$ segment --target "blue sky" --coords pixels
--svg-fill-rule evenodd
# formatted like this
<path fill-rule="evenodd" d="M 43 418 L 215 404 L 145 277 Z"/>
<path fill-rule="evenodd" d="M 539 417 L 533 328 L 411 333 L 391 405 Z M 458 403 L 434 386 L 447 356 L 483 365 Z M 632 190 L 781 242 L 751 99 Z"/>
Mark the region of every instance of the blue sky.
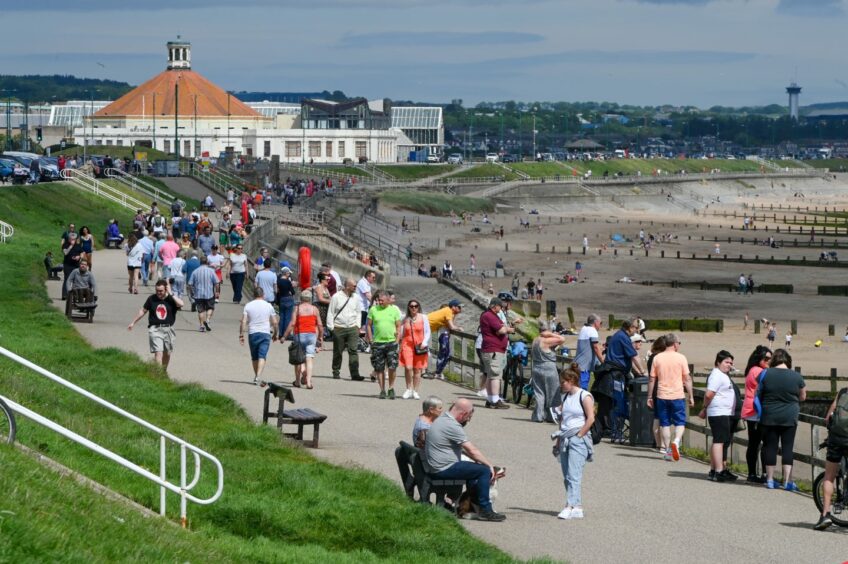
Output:
<path fill-rule="evenodd" d="M 134 2 L 95 0 L 25 2 L 0 0 L 4 12 L 25 25 L 6 26 L 0 60 L 0 72 L 7 74 L 61 74 L 121 80 L 137 85 L 166 67 L 165 43 L 179 35 L 193 44 L 193 68 L 226 89 L 273 91 L 341 90 L 350 95 L 439 102 L 461 97 L 467 105 L 483 101 L 606 101 L 644 105 L 762 105 L 787 102 L 784 88 L 795 78 L 803 88 L 802 104 L 848 100 L 848 73 L 843 56 L 848 0 L 419 0 L 241 0 L 149 0 Z"/>

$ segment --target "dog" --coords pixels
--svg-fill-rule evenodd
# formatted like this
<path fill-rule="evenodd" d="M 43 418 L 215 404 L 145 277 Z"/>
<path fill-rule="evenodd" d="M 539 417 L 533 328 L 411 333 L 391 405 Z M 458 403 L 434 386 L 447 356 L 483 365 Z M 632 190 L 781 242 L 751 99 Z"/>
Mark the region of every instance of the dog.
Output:
<path fill-rule="evenodd" d="M 472 500 L 477 500 L 477 492 L 467 488 L 461 495 L 455 504 L 455 510 L 458 518 L 463 519 L 475 519 L 480 512 L 480 506 Z M 506 468 L 495 466 L 495 475 L 490 486 L 490 500 L 494 501 L 498 497 L 497 482 L 506 475 Z"/>

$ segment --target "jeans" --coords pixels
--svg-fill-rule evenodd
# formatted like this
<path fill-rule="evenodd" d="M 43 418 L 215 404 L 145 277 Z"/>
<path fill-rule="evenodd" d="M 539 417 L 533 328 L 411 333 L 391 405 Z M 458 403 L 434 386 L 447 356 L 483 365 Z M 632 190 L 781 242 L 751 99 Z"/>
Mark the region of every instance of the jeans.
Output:
<path fill-rule="evenodd" d="M 360 379 L 358 354 L 359 332 L 358 327 L 351 327 L 347 328 L 335 327 L 333 334 L 333 342 L 332 373 L 334 377 L 339 376 L 343 358 L 343 353 L 346 349 L 348 353 L 348 364 L 351 379 Z"/>
<path fill-rule="evenodd" d="M 447 365 L 450 358 L 451 348 L 450 334 L 448 331 L 444 331 L 439 334 L 438 340 L 439 348 L 435 373 L 440 376 Z"/>
<path fill-rule="evenodd" d="M 181 275 L 177 276 L 172 276 L 173 280 L 172 288 L 173 294 L 181 299 L 185 293 L 185 276 Z"/>
<path fill-rule="evenodd" d="M 143 256 L 141 268 L 141 280 L 146 286 L 149 278 L 149 273 L 152 255 L 145 253 Z"/>
<path fill-rule="evenodd" d="M 492 510 L 492 505 L 489 496 L 490 488 L 491 472 L 489 467 L 484 465 L 471 462 L 459 461 L 443 471 L 431 474 L 432 478 L 452 480 L 459 479 L 465 479 L 468 490 L 476 490 L 478 496 L 477 503 L 480 507 L 481 511 L 487 512 Z"/>
<path fill-rule="evenodd" d="M 279 297 L 280 330 L 280 336 L 287 329 L 293 316 L 295 301 L 293 296 Z"/>
<path fill-rule="evenodd" d="M 230 280 L 233 287 L 233 301 L 238 304 L 242 298 L 242 290 L 244 282 L 245 277 L 245 273 L 236 273 L 230 272 Z"/>
<path fill-rule="evenodd" d="M 584 440 L 580 439 L 574 434 L 570 439 L 567 448 L 561 450 L 560 457 L 561 468 L 565 485 L 567 501 L 567 505 L 571 507 L 578 507 L 582 505 L 581 488 L 583 471 L 588 455 L 588 448 Z"/>

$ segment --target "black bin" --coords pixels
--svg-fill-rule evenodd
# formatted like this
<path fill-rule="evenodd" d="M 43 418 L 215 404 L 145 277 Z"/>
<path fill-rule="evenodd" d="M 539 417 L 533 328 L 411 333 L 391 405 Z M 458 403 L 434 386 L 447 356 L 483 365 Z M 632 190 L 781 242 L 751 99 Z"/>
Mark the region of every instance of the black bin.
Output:
<path fill-rule="evenodd" d="M 633 378 L 628 385 L 630 394 L 629 403 L 629 441 L 631 446 L 651 446 L 655 443 L 652 431 L 653 420 L 654 418 L 653 411 L 647 406 L 648 392 L 648 377 Z"/>

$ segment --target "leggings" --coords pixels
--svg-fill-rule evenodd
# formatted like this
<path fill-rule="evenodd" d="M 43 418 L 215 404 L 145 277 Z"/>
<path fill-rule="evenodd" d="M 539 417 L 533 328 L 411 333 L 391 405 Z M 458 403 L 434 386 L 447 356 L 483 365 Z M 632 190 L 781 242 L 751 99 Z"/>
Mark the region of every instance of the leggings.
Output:
<path fill-rule="evenodd" d="M 767 466 L 776 466 L 778 442 L 779 440 L 782 450 L 782 465 L 787 466 L 792 466 L 794 459 L 794 441 L 797 425 L 789 426 L 777 426 L 763 425 L 763 457 Z"/>
<path fill-rule="evenodd" d="M 748 444 L 746 452 L 746 460 L 748 468 L 748 473 L 751 477 L 759 475 L 757 469 L 758 458 L 761 463 L 761 471 L 765 472 L 765 452 L 762 448 L 763 436 L 763 428 L 759 421 L 754 421 L 748 420 L 746 422 L 748 430 Z"/>

